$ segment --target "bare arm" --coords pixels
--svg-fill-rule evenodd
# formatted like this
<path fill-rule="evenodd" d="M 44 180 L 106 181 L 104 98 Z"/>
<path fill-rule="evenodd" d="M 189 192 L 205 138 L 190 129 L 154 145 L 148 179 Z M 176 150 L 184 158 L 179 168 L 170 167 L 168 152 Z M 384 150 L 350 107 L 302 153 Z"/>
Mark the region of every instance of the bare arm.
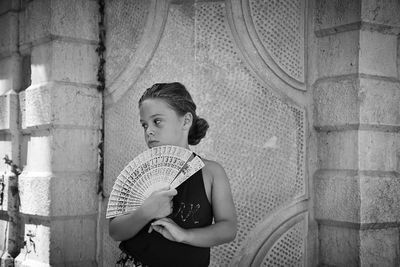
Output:
<path fill-rule="evenodd" d="M 237 219 L 231 191 L 228 179 L 224 170 L 218 163 L 213 162 L 209 162 L 208 169 L 213 177 L 211 192 L 211 199 L 213 210 L 215 223 L 207 227 L 190 229 L 184 229 L 178 226 L 171 220 L 167 218 L 160 219 L 152 224 L 154 229 L 160 233 L 165 237 L 171 240 L 201 247 L 210 247 L 232 241 L 235 238 L 237 229 Z"/>
<path fill-rule="evenodd" d="M 109 233 L 112 238 L 116 241 L 122 241 L 130 238 L 137 234 L 145 225 L 153 219 L 157 218 L 161 218 L 167 216 L 171 213 L 172 209 L 171 201 L 173 197 L 178 192 L 174 189 L 169 190 L 164 190 L 153 193 L 150 197 L 146 199 L 142 206 L 134 211 L 124 215 L 116 217 L 110 220 L 109 227 Z"/>

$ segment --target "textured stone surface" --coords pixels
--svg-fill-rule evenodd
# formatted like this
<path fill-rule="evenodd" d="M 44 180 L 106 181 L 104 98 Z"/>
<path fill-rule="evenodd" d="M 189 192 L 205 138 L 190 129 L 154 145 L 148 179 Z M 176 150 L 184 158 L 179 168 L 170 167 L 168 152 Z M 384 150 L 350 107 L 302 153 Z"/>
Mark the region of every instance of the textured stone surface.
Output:
<path fill-rule="evenodd" d="M 360 213 L 360 221 L 363 223 L 395 223 L 400 221 L 400 215 L 398 211 L 400 210 L 400 180 L 398 177 L 387 175 L 383 174 L 374 176 L 370 175 L 371 176 L 362 175 L 360 181 L 361 208 Z"/>
<path fill-rule="evenodd" d="M 20 73 L 21 62 L 20 57 L 17 55 L 7 57 L 3 58 L 0 59 L 0 95 L 4 94 L 10 90 L 19 91 L 21 86 L 20 77 L 21 71 Z"/>
<path fill-rule="evenodd" d="M 16 52 L 18 48 L 18 17 L 17 13 L 13 12 L 7 12 L 9 13 L 1 14 L 0 17 L 0 37 L 1 35 L 0 42 L 0 54 L 5 53 Z"/>
<path fill-rule="evenodd" d="M 49 35 L 49 30 L 51 27 L 51 0 L 39 0 L 37 1 L 32 1 L 28 2 L 24 10 L 19 13 L 19 30 L 20 36 L 19 43 L 21 44 L 29 42 L 43 38 Z"/>
<path fill-rule="evenodd" d="M 46 173 L 24 172 L 20 177 L 19 183 L 21 204 L 20 211 L 26 214 L 49 216 L 65 216 L 92 215 L 96 213 L 97 209 L 97 174 L 73 173 L 54 173 L 50 175 L 46 175 Z"/>
<path fill-rule="evenodd" d="M 320 78 L 333 76 L 350 74 L 358 72 L 359 42 L 359 31 L 350 31 L 346 32 L 343 32 L 319 38 L 318 41 L 318 60 L 317 64 L 318 70 L 318 75 Z"/>
<path fill-rule="evenodd" d="M 360 170 L 377 171 L 395 171 L 399 172 L 399 167 L 398 165 L 399 161 L 400 141 L 400 134 L 396 132 L 363 131 L 359 131 L 359 138 L 358 142 L 359 150 L 358 152 L 359 156 L 359 162 L 358 166 Z"/>
<path fill-rule="evenodd" d="M 12 147 L 11 136 L 8 134 L 4 133 L 0 133 L 0 153 L 1 160 L 5 155 L 9 155 L 7 156 L 11 157 L 12 151 Z M 5 164 L 3 159 L 0 162 L 0 175 L 4 174 L 5 171 L 8 170 L 8 165 Z"/>
<path fill-rule="evenodd" d="M 20 15 L 20 43 L 22 44 L 32 42 L 53 35 L 91 40 L 97 40 L 98 32 L 97 33 L 98 21 L 98 7 L 96 1 L 74 0 L 70 1 L 54 0 L 40 0 L 36 1 L 30 1 L 25 9 Z"/>
<path fill-rule="evenodd" d="M 365 31 L 360 31 L 360 41 L 359 64 L 359 73 L 382 76 L 391 77 L 397 77 L 396 59 L 397 39 L 397 35 L 390 35 L 377 32 Z"/>
<path fill-rule="evenodd" d="M 22 111 L 22 122 L 23 128 L 44 125 L 44 124 L 61 125 L 67 125 L 87 127 L 100 127 L 101 123 L 101 94 L 94 88 L 83 87 L 72 84 L 52 83 L 38 87 L 28 88 L 24 94 L 24 108 Z"/>
<path fill-rule="evenodd" d="M 10 114 L 9 99 L 8 95 L 4 94 L 2 95 L 0 95 L 0 129 L 9 129 L 10 127 L 10 120 L 9 122 Z"/>
<path fill-rule="evenodd" d="M 319 257 L 320 259 L 320 263 L 323 267 L 325 264 L 329 266 L 360 266 L 359 252 L 360 248 L 360 243 L 359 230 L 355 229 L 336 227 L 337 226 L 320 225 L 319 229 L 320 251 Z"/>
<path fill-rule="evenodd" d="M 321 242 L 320 245 L 320 264 L 323 266 L 398 266 L 399 252 L 399 232 L 398 228 L 377 229 L 364 230 L 336 227 L 337 226 L 320 225 L 319 237 Z"/>
<path fill-rule="evenodd" d="M 355 173 L 343 171 L 324 171 L 320 170 L 314 177 L 315 185 L 315 215 L 316 219 L 341 221 L 346 222 L 352 222 L 356 223 L 360 221 L 360 209 L 361 205 L 360 186 L 359 176 Z"/>
<path fill-rule="evenodd" d="M 315 120 L 314 125 L 318 127 L 342 125 L 359 123 L 359 116 L 360 116 L 358 95 L 359 93 L 359 79 L 355 77 L 353 78 L 334 80 L 322 80 L 315 85 L 314 94 L 315 111 L 314 113 L 316 117 Z"/>
<path fill-rule="evenodd" d="M 83 263 L 95 260 L 96 236 L 96 223 L 95 218 L 75 217 L 73 218 L 55 219 L 50 222 L 46 221 L 37 224 L 26 222 L 25 227 L 25 237 L 26 245 L 18 257 L 16 266 L 39 266 L 43 265 L 60 266 L 64 266 L 68 262 L 76 262 L 67 266 L 88 266 Z M 36 261 L 38 265 L 30 265 L 31 261 Z M 26 234 L 33 235 L 30 240 Z M 35 249 L 34 249 L 31 241 L 35 242 Z"/>
<path fill-rule="evenodd" d="M 366 124 L 385 125 L 400 126 L 400 83 L 396 82 L 391 82 L 383 80 L 364 78 L 360 78 L 360 88 L 358 100 L 360 101 L 360 123 Z"/>
<path fill-rule="evenodd" d="M 3 217 L 5 218 L 0 220 L 0 233 L 2 237 L 6 237 L 6 234 L 8 223 L 5 219 L 7 218 L 6 215 Z M 4 242 L 0 242 L 0 252 L 3 251 L 7 250 L 6 249 Z M 2 215 L 6 213 L 0 212 L 3 213 Z"/>
<path fill-rule="evenodd" d="M 358 132 L 354 130 L 355 131 L 344 131 L 322 132 L 318 133 L 318 151 L 319 165 L 321 169 L 349 169 L 354 170 L 358 169 Z"/>
<path fill-rule="evenodd" d="M 314 94 L 315 108 L 315 126 L 318 127 L 330 126 L 328 127 L 343 126 L 350 124 L 362 124 L 392 126 L 396 126 L 400 125 L 400 107 L 398 103 L 400 100 L 400 83 L 377 79 L 359 77 L 354 77 L 332 80 L 322 80 L 315 85 Z"/>
<path fill-rule="evenodd" d="M 77 129 L 57 129 L 45 130 L 30 137 L 27 146 L 27 163 L 26 170 L 30 172 L 50 172 L 68 171 L 91 172 L 96 172 L 98 165 L 97 157 L 98 155 L 97 147 L 99 142 L 99 132 L 95 130 Z"/>
<path fill-rule="evenodd" d="M 359 22 L 361 13 L 361 0 L 354 0 L 350 1 L 346 0 L 320 0 L 316 1 L 315 12 L 315 25 L 316 30 L 319 30 Z"/>
<path fill-rule="evenodd" d="M 98 66 L 98 59 L 95 50 L 95 45 L 87 44 L 63 42 L 64 41 L 53 41 L 41 45 L 35 46 L 32 51 L 32 56 L 31 60 L 32 68 L 31 81 L 32 79 L 32 85 L 39 83 L 50 81 L 60 81 L 93 84 L 97 84 L 97 79 L 96 75 Z"/>
<path fill-rule="evenodd" d="M 20 1 L 18 0 L 4 0 L 0 1 L 0 14 L 12 10 L 16 10 L 20 8 Z"/>
<path fill-rule="evenodd" d="M 400 27 L 400 2 L 396 0 L 363 0 L 361 7 L 361 16 L 363 21 L 384 25 Z"/>
<path fill-rule="evenodd" d="M 70 37 L 98 41 L 98 21 L 99 17 L 98 9 L 99 7 L 97 1 L 89 0 L 71 0 L 67 1 L 61 0 L 52 0 L 51 10 L 52 14 L 51 19 L 52 20 L 51 27 L 51 34 L 60 35 L 66 37 Z"/>
<path fill-rule="evenodd" d="M 360 231 L 360 266 L 375 266 L 384 267 L 395 266 L 399 266 L 400 253 L 399 238 L 399 228 L 389 228 L 385 229 L 380 229 L 364 230 Z"/>

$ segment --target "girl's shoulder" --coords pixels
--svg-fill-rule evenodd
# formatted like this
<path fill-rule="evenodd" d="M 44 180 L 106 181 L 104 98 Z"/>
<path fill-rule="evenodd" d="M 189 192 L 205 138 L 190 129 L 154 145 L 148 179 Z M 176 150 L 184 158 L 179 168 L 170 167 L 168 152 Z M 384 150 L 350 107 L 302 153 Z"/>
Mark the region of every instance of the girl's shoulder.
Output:
<path fill-rule="evenodd" d="M 226 176 L 225 171 L 221 164 L 215 161 L 202 158 L 203 161 L 205 165 L 203 168 L 203 174 L 213 179 L 220 177 L 224 177 Z"/>

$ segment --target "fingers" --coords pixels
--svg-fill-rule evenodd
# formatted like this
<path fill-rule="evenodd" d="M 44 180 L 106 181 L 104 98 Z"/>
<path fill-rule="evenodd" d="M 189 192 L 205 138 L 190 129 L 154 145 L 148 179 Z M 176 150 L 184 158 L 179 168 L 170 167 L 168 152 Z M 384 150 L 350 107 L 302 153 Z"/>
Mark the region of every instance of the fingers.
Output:
<path fill-rule="evenodd" d="M 169 190 L 168 190 L 165 192 L 167 196 L 171 196 L 172 197 L 176 195 L 177 194 L 177 190 L 173 188 Z"/>

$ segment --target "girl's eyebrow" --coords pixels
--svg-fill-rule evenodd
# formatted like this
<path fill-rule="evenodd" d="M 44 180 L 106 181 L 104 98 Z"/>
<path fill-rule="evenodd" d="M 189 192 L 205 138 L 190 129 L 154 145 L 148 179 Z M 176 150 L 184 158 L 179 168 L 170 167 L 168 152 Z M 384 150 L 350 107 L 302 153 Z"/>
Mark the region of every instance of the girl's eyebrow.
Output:
<path fill-rule="evenodd" d="M 159 116 L 163 117 L 164 115 L 165 114 L 160 114 L 156 113 L 158 114 L 154 114 L 149 117 L 152 118 Z M 144 122 L 145 120 L 140 119 L 140 122 Z"/>

